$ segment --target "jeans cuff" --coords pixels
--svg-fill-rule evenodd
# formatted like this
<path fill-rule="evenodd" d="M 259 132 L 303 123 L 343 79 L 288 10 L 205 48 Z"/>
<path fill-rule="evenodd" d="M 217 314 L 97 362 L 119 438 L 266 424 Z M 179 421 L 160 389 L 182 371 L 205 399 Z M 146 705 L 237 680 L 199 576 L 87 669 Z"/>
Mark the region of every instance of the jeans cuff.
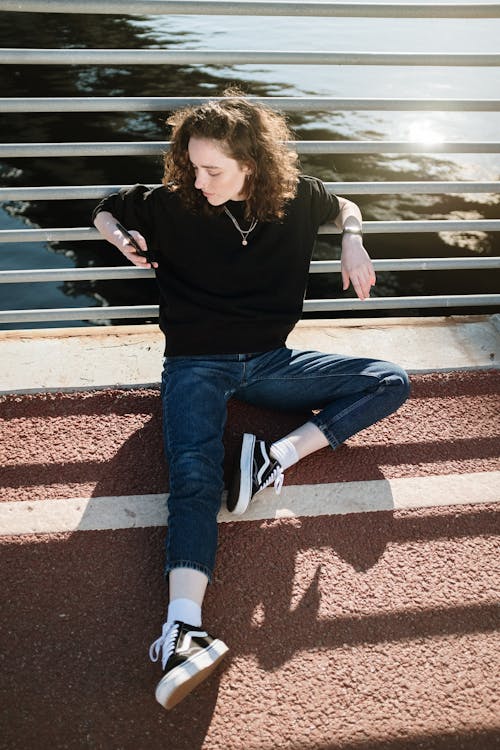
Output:
<path fill-rule="evenodd" d="M 331 447 L 334 449 L 338 448 L 341 444 L 333 432 L 327 424 L 322 423 L 321 418 L 321 413 L 312 417 L 309 421 L 313 423 L 317 427 L 321 430 L 327 439 Z"/>
<path fill-rule="evenodd" d="M 206 566 L 202 564 L 193 561 L 183 560 L 178 560 L 166 563 L 164 574 L 166 578 L 171 570 L 182 568 L 186 568 L 198 571 L 206 575 L 210 584 L 212 581 L 212 570 Z"/>

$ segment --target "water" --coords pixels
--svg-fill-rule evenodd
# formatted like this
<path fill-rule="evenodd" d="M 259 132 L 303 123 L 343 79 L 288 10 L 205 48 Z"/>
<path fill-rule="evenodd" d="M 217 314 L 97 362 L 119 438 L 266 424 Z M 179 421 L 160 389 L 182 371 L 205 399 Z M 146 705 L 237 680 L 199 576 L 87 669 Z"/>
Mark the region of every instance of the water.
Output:
<path fill-rule="evenodd" d="M 498 52 L 500 20 L 351 19 L 267 18 L 201 16 L 133 17 L 0 13 L 0 35 L 3 47 L 89 47 L 132 48 L 155 47 L 226 50 L 298 50 L 441 52 Z M 194 96 L 219 94 L 226 85 L 239 84 L 248 94 L 359 97 L 496 98 L 500 90 L 500 75 L 494 68 L 408 68 L 380 66 L 195 66 L 135 66 L 115 68 L 102 66 L 22 66 L 16 71 L 0 65 L 1 96 Z M 500 113 L 430 112 L 340 112 L 289 115 L 298 139 L 443 140 L 498 140 Z M 326 180 L 500 180 L 500 154 L 427 154 L 415 156 L 387 154 L 302 157 L 303 170 Z M 0 126 L 3 142 L 162 140 L 167 137 L 163 124 L 166 113 L 4 114 Z M 28 158 L 0 161 L 0 178 L 5 186 L 153 183 L 161 180 L 161 157 Z M 65 307 L 155 303 L 155 283 L 146 280 L 12 285 L 2 286 L 0 308 Z M 498 218 L 498 196 L 473 194 L 450 196 L 354 196 L 366 219 L 389 219 Z M 366 241 L 373 258 L 394 257 L 500 255 L 499 235 L 470 232 L 462 234 L 369 236 Z M 62 242 L 0 245 L 0 269 L 11 269 L 123 264 L 118 252 L 105 243 Z M 499 290 L 496 272 L 442 272 L 380 274 L 375 295 L 493 293 Z M 87 226 L 94 201 L 33 201 L 0 206 L 0 228 Z M 341 296 L 338 276 L 312 276 L 308 297 Z M 315 258 L 338 258 L 338 245 L 334 239 L 320 238 L 315 251 Z M 462 308 L 450 312 L 479 312 Z"/>

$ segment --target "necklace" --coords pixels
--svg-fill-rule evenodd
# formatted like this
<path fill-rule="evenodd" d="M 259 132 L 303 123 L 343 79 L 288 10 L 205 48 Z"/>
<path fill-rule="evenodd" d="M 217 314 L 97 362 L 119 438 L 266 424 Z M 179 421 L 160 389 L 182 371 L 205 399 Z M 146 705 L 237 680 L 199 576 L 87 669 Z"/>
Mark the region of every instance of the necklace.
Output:
<path fill-rule="evenodd" d="M 254 230 L 257 225 L 258 221 L 257 219 L 253 219 L 250 226 L 248 230 L 242 230 L 236 219 L 225 205 L 224 210 L 229 217 L 240 234 L 242 238 L 242 245 L 246 247 L 248 243 L 247 238 L 250 233 Z"/>

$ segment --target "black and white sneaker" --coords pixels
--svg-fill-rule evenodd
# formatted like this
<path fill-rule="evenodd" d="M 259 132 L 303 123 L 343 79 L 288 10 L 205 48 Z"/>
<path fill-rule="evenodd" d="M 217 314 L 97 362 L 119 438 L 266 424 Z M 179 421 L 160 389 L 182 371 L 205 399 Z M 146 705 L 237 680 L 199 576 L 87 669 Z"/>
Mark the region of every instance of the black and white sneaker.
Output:
<path fill-rule="evenodd" d="M 161 654 L 162 664 L 165 674 L 156 687 L 155 698 L 167 710 L 171 709 L 199 684 L 209 676 L 228 652 L 228 648 L 223 641 L 215 639 L 203 630 L 178 621 L 163 624 L 162 634 L 150 647 L 149 654 L 152 661 L 157 662 Z"/>
<path fill-rule="evenodd" d="M 241 447 L 237 457 L 227 496 L 227 507 L 229 512 L 239 515 L 245 512 L 252 498 L 260 491 L 273 484 L 277 494 L 279 494 L 284 480 L 283 470 L 279 463 L 269 455 L 270 445 L 258 439 L 252 434 L 245 433 L 242 437 Z"/>

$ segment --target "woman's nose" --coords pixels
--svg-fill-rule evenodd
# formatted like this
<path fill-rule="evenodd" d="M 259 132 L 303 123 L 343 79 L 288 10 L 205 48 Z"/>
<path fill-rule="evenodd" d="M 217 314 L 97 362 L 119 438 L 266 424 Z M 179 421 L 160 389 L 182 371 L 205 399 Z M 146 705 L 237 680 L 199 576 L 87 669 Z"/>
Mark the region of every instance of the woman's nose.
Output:
<path fill-rule="evenodd" d="M 195 182 L 195 188 L 198 189 L 202 189 L 203 187 L 206 183 L 206 176 L 204 179 L 203 174 L 199 173 L 196 175 Z"/>

